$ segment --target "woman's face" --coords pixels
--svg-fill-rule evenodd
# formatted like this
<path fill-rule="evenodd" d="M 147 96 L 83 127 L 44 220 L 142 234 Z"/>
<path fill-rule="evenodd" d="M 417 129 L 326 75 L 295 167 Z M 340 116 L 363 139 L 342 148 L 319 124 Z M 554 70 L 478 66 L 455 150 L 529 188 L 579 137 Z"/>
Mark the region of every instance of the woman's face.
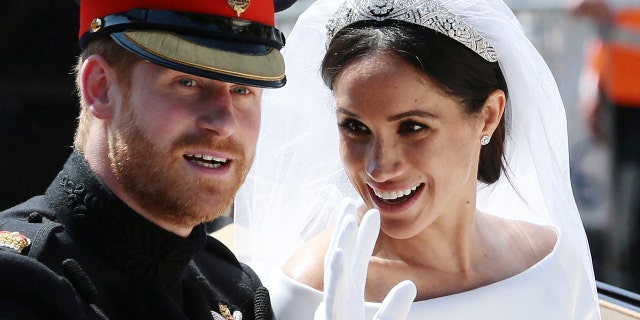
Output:
<path fill-rule="evenodd" d="M 382 231 L 392 237 L 402 239 L 411 237 L 433 225 L 450 226 L 464 216 L 470 217 L 475 208 L 476 178 L 483 124 L 479 117 L 464 113 L 461 104 L 453 98 L 445 95 L 432 84 L 431 80 L 404 60 L 393 54 L 385 53 L 359 59 L 351 63 L 342 70 L 334 82 L 334 93 L 337 104 L 337 117 L 340 133 L 340 152 L 348 175 L 368 207 L 380 209 L 382 217 Z"/>

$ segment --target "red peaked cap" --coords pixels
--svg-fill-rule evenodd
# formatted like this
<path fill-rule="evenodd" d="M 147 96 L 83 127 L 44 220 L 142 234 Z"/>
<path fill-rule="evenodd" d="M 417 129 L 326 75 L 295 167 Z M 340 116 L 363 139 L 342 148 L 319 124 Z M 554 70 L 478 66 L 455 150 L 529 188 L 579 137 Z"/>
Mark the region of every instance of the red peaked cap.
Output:
<path fill-rule="evenodd" d="M 97 36 L 108 35 L 120 46 L 144 59 L 165 67 L 195 75 L 223 81 L 253 86 L 277 88 L 283 86 L 286 82 L 284 60 L 279 50 L 284 46 L 284 36 L 275 26 L 275 12 L 294 4 L 294 0 L 83 0 L 80 3 L 80 19 L 79 42 L 81 48 Z"/>
<path fill-rule="evenodd" d="M 248 20 L 271 26 L 275 26 L 274 9 L 274 4 L 273 0 L 251 0 L 247 9 L 238 16 L 226 0 L 82 0 L 80 7 L 80 21 L 79 38 L 90 31 L 91 22 L 96 18 L 100 18 L 111 14 L 125 12 L 132 9 L 149 9 L 197 13 L 232 18 Z"/>

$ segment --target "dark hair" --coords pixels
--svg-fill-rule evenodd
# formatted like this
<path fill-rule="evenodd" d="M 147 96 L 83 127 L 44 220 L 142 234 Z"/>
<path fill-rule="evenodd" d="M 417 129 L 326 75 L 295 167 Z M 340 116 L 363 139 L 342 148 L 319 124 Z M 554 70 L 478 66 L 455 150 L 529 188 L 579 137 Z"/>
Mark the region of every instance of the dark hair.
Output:
<path fill-rule="evenodd" d="M 331 41 L 322 64 L 322 77 L 327 86 L 332 90 L 335 78 L 348 64 L 359 58 L 382 52 L 390 52 L 405 60 L 429 77 L 442 92 L 460 101 L 468 114 L 475 114 L 481 111 L 488 96 L 498 88 L 508 93 L 505 79 L 497 62 L 488 62 L 476 53 L 457 41 L 445 35 L 430 29 L 401 21 L 388 20 L 381 22 L 369 21 L 352 24 L 337 33 Z M 503 116 L 489 144 L 481 148 L 477 178 L 482 182 L 489 184 L 497 181 L 505 167 L 504 151 L 505 125 Z"/>

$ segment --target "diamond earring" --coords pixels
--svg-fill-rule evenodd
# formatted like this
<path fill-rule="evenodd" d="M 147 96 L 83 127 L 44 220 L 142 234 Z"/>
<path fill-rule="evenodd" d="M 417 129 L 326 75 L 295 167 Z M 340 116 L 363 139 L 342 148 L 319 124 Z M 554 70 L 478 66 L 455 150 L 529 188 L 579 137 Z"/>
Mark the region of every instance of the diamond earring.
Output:
<path fill-rule="evenodd" d="M 483 146 L 488 144 L 489 143 L 491 138 L 489 137 L 491 136 L 485 135 L 483 136 L 482 137 L 480 141 L 481 145 L 483 145 Z"/>

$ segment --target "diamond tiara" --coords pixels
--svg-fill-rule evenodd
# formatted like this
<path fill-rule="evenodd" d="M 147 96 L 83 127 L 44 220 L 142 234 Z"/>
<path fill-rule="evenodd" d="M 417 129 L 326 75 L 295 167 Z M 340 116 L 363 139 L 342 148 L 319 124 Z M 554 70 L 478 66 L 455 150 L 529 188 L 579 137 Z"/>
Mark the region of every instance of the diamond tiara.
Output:
<path fill-rule="evenodd" d="M 395 20 L 407 22 L 429 28 L 445 35 L 461 43 L 475 52 L 489 62 L 497 62 L 497 56 L 495 50 L 483 37 L 456 15 L 450 12 L 438 2 L 433 0 L 345 0 L 330 20 L 327 26 L 327 44 L 343 28 L 355 22 L 371 20 L 376 21 Z"/>

